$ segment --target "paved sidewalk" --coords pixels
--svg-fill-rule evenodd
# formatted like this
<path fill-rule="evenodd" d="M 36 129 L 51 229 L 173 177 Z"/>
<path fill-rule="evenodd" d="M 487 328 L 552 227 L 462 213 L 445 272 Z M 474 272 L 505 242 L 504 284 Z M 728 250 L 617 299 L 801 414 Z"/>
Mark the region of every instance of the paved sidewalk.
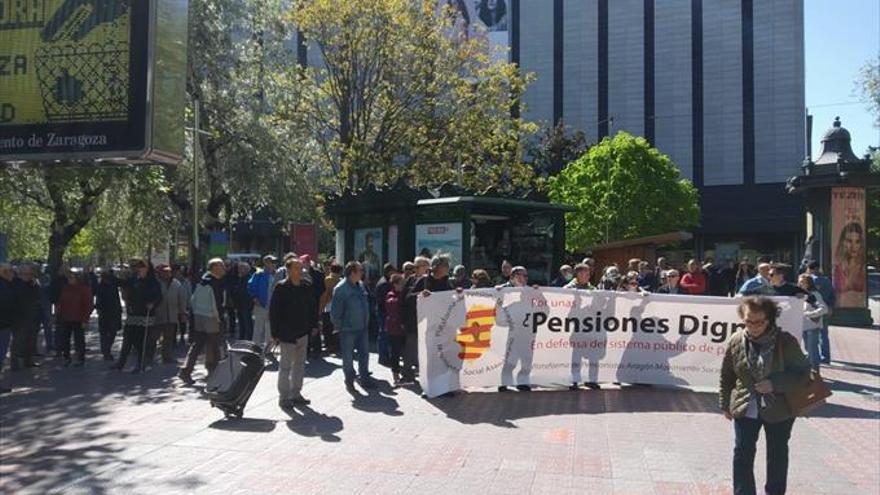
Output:
<path fill-rule="evenodd" d="M 378 390 L 351 395 L 344 390 L 339 360 L 331 359 L 310 363 L 304 392 L 313 405 L 288 416 L 277 407 L 276 372 L 266 372 L 241 421 L 228 421 L 202 398 L 198 387 L 186 387 L 173 377 L 174 367 L 158 367 L 145 377 L 111 372 L 93 353 L 85 369 L 62 368 L 52 359 L 35 373 L 21 372 L 6 375 L 18 388 L 14 393 L 0 397 L 0 493 L 173 494 L 177 493 L 306 494 L 478 493 L 483 494 L 730 494 L 732 427 L 717 411 L 715 395 L 659 388 L 606 388 L 600 391 L 542 391 L 503 394 L 475 392 L 427 401 L 409 389 L 393 389 L 385 381 Z M 797 420 L 793 431 L 789 485 L 791 494 L 880 494 L 880 329 L 833 328 L 833 349 L 838 365 L 823 373 L 834 385 L 835 395 L 814 417 Z M 763 483 L 763 439 L 759 444 L 757 477 Z M 389 371 L 373 364 L 378 379 L 391 380 Z"/>

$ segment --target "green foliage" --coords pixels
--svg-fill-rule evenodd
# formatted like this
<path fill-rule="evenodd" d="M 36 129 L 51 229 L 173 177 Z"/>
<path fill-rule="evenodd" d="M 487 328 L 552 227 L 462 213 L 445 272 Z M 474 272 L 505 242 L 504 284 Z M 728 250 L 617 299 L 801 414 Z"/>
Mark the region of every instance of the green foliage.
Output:
<path fill-rule="evenodd" d="M 576 212 L 566 214 L 567 231 L 566 236 L 568 250 L 581 250 L 600 243 L 640 237 L 695 227 L 699 221 L 698 193 L 688 180 L 681 178 L 679 171 L 669 157 L 650 147 L 646 140 L 620 131 L 613 139 L 605 138 L 579 159 L 571 163 L 557 176 L 550 179 L 550 197 L 554 202 L 571 205 L 577 208 Z"/>
<path fill-rule="evenodd" d="M 514 106 L 519 104 L 528 80 L 511 64 L 493 61 L 485 36 L 464 36 L 455 28 L 456 20 L 450 11 L 438 12 L 436 0 L 375 0 L 367 2 L 341 2 L 334 0 L 298 0 L 289 11 L 289 21 L 298 27 L 323 61 L 318 67 L 282 66 L 272 77 L 277 93 L 275 118 L 305 132 L 314 145 L 306 149 L 316 152 L 317 170 L 325 185 L 333 189 L 359 189 L 370 183 L 387 183 L 404 176 L 412 185 L 430 185 L 454 181 L 480 190 L 492 183 L 507 191 L 530 186 L 533 175 L 531 168 L 522 163 L 524 137 L 536 131 L 534 125 L 512 116 Z"/>
<path fill-rule="evenodd" d="M 875 115 L 875 127 L 880 127 L 880 62 L 874 61 L 865 64 L 861 69 L 857 82 L 857 88 L 868 103 L 870 111 Z"/>

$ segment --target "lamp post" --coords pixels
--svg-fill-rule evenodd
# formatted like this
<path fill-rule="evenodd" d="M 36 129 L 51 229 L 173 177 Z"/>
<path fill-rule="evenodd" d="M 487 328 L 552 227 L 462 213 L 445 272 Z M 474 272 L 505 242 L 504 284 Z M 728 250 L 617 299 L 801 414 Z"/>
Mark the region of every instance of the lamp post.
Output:
<path fill-rule="evenodd" d="M 199 202 L 198 171 L 200 152 L 200 134 L 210 135 L 210 133 L 200 128 L 200 100 L 196 98 L 193 102 L 194 110 L 194 127 L 186 127 L 185 129 L 193 133 L 193 173 L 192 178 L 193 182 L 192 217 L 192 250 L 190 264 L 193 276 L 197 276 L 197 271 L 199 267 L 198 258 L 200 249 L 199 228 Z"/>
<path fill-rule="evenodd" d="M 869 191 L 880 186 L 880 174 L 872 173 L 868 156 L 860 159 L 852 151 L 850 133 L 841 126 L 839 116 L 822 138 L 819 156 L 814 162 L 807 156 L 802 165 L 802 174 L 788 179 L 786 189 L 790 194 L 806 194 L 807 206 L 806 227 L 808 243 L 807 250 L 813 261 L 818 261 L 822 269 L 831 276 L 836 299 L 832 313 L 831 322 L 838 325 L 855 326 L 871 326 L 871 317 L 867 305 L 867 273 L 866 246 L 868 221 L 878 221 L 866 218 L 866 198 Z"/>

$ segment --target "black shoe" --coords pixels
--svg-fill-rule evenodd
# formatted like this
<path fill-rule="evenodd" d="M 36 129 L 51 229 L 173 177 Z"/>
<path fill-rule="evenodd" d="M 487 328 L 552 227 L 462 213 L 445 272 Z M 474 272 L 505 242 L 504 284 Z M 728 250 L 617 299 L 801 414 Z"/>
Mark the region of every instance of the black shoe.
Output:
<path fill-rule="evenodd" d="M 368 377 L 363 378 L 359 379 L 359 382 L 364 389 L 375 389 L 377 386 L 375 382 L 372 378 Z"/>
<path fill-rule="evenodd" d="M 601 386 L 597 383 L 593 382 L 585 382 L 584 386 L 592 390 L 600 390 Z"/>
<path fill-rule="evenodd" d="M 312 402 L 311 401 L 301 396 L 300 396 L 290 400 L 291 403 L 295 405 L 299 405 L 301 406 L 308 405 Z"/>
<path fill-rule="evenodd" d="M 346 379 L 344 383 L 345 383 L 345 387 L 350 390 L 354 388 L 354 380 L 352 379 Z"/>
<path fill-rule="evenodd" d="M 278 404 L 280 409 L 287 411 L 293 409 L 294 403 L 292 400 L 279 400 Z"/>
<path fill-rule="evenodd" d="M 190 374 L 189 374 L 182 369 L 178 372 L 177 377 L 182 380 L 185 384 L 190 385 L 194 384 L 194 381 Z"/>
<path fill-rule="evenodd" d="M 499 391 L 497 392 L 508 392 L 509 390 L 510 389 L 506 386 L 499 386 L 497 390 Z"/>
<path fill-rule="evenodd" d="M 567 388 L 571 391 L 576 391 L 580 389 L 579 385 L 576 383 L 574 383 Z"/>
<path fill-rule="evenodd" d="M 24 365 L 25 368 L 34 368 L 41 367 L 41 365 L 39 362 L 29 361 L 30 362 L 26 362 Z"/>
<path fill-rule="evenodd" d="M 532 390 L 531 386 L 527 385 L 517 385 L 517 387 L 516 387 L 518 391 L 526 392 L 530 392 Z"/>

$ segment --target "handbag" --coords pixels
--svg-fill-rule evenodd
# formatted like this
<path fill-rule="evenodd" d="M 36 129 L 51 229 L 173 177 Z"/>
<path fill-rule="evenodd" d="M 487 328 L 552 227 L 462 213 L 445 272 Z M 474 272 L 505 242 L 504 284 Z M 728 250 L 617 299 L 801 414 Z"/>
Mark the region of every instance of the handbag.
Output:
<path fill-rule="evenodd" d="M 787 404 L 793 416 L 806 416 L 814 409 L 825 403 L 827 398 L 831 396 L 832 392 L 828 386 L 822 379 L 820 375 L 817 371 L 811 370 L 808 382 L 791 386 L 786 392 L 784 396 Z"/>

